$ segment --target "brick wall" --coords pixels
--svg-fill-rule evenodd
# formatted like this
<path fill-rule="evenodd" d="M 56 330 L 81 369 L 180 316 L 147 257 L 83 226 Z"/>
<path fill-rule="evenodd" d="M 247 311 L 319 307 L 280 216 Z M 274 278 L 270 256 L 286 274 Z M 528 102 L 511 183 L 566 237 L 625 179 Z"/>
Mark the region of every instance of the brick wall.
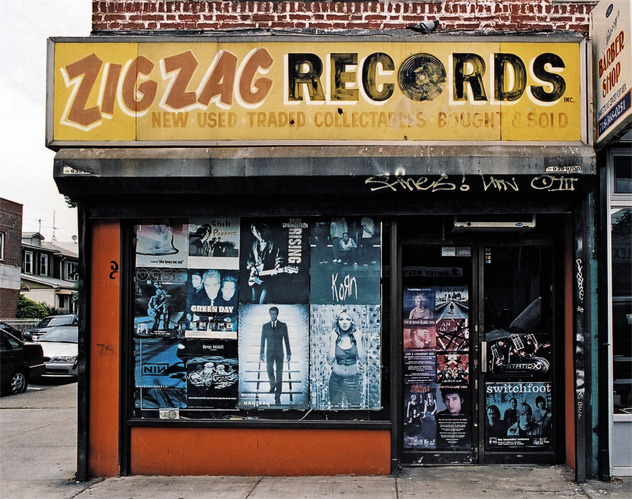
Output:
<path fill-rule="evenodd" d="M 288 30 L 308 33 L 325 31 L 372 30 L 381 31 L 400 30 L 424 20 L 440 19 L 439 32 L 475 31 L 483 33 L 508 32 L 574 31 L 587 35 L 589 30 L 589 13 L 597 2 L 563 2 L 551 0 L 468 0 L 418 1 L 329 1 L 224 1 L 130 0 L 110 0 L 106 1 L 93 1 L 92 27 L 95 34 L 100 32 L 189 30 L 193 31 L 268 30 Z"/>
<path fill-rule="evenodd" d="M 3 258 L 0 262 L 0 318 L 10 318 L 15 317 L 19 294 L 21 258 L 21 244 L 22 218 L 23 208 L 21 204 L 0 198 L 0 232 L 4 233 L 4 253 Z"/>

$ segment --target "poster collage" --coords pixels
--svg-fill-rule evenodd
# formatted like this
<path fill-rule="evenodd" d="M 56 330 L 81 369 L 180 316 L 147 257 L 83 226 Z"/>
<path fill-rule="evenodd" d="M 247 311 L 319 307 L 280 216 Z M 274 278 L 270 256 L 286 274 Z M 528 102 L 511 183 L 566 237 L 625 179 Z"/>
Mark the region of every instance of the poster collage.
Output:
<path fill-rule="evenodd" d="M 404 359 L 404 448 L 414 450 L 434 449 L 445 450 L 469 449 L 471 442 L 469 417 L 469 292 L 467 286 L 430 286 L 418 288 L 405 288 L 403 293 L 404 307 L 403 333 Z"/>
<path fill-rule="evenodd" d="M 262 409 L 381 410 L 381 223 L 369 217 L 338 217 L 330 219 L 246 219 L 211 217 L 144 221 L 135 226 L 134 325 L 135 407 L 141 415 L 160 409 L 213 410 Z"/>

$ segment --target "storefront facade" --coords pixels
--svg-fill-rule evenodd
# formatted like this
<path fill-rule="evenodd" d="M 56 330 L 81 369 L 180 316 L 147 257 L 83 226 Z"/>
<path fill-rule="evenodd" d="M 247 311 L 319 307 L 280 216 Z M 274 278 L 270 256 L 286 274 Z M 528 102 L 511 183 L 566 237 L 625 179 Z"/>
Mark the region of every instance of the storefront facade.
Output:
<path fill-rule="evenodd" d="M 601 185 L 600 226 L 609 229 L 603 231 L 599 244 L 604 250 L 600 259 L 600 288 L 604 290 L 601 294 L 599 312 L 607 336 L 600 348 L 600 363 L 608 368 L 602 371 L 600 382 L 604 396 L 600 405 L 600 420 L 606 423 L 602 425 L 601 472 L 604 477 L 632 475 L 632 441 L 629 437 L 632 427 L 632 270 L 631 262 L 632 228 L 630 222 L 632 203 L 632 138 L 629 131 L 632 126 L 632 110 L 630 105 L 632 78 L 632 50 L 627 42 L 632 34 L 632 18 L 630 14 L 630 3 L 625 1 L 599 2 L 592 14 L 594 77 L 595 81 L 596 139 L 595 147 L 598 152 L 598 166 Z"/>
<path fill-rule="evenodd" d="M 516 36 L 348 36 L 98 37 L 50 40 L 47 145 L 57 150 L 54 175 L 61 192 L 80 202 L 82 269 L 79 476 L 129 474 L 389 474 L 401 465 L 518 463 L 522 464 L 569 463 L 580 481 L 596 473 L 597 345 L 593 333 L 597 319 L 595 243 L 599 188 L 592 134 L 587 41 L 580 34 Z"/>

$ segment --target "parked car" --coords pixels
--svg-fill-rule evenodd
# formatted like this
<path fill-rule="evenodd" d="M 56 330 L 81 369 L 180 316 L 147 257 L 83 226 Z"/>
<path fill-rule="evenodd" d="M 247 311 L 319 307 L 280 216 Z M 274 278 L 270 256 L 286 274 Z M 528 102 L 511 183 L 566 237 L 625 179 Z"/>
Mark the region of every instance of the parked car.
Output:
<path fill-rule="evenodd" d="M 0 330 L 2 330 L 21 340 L 23 340 L 23 333 L 19 330 L 15 328 L 4 322 L 0 322 Z"/>
<path fill-rule="evenodd" d="M 43 347 L 45 370 L 43 376 L 53 376 L 76 377 L 78 373 L 78 364 L 77 360 L 78 352 L 78 326 L 59 326 L 53 328 L 38 338 L 37 343 Z"/>
<path fill-rule="evenodd" d="M 30 381 L 35 379 L 43 374 L 45 368 L 42 345 L 24 342 L 2 329 L 0 332 L 0 383 L 2 394 L 16 394 L 24 392 L 27 388 Z"/>
<path fill-rule="evenodd" d="M 64 314 L 62 315 L 48 316 L 44 318 L 33 328 L 26 331 L 23 336 L 25 340 L 34 342 L 38 340 L 38 338 L 53 328 L 60 326 L 76 326 L 78 323 L 78 318 L 77 314 Z"/>

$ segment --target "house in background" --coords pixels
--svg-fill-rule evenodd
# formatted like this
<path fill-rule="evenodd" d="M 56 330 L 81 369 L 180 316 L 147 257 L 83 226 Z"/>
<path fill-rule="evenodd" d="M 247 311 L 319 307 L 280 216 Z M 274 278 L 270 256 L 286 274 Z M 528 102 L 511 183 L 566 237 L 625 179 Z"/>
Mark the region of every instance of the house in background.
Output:
<path fill-rule="evenodd" d="M 27 298 L 62 310 L 66 312 L 76 312 L 76 304 L 73 298 L 77 293 L 77 283 L 78 247 L 76 243 L 46 242 L 40 232 L 28 232 L 22 234 L 22 258 L 21 291 Z"/>
<path fill-rule="evenodd" d="M 20 238 L 22 230 L 22 217 L 23 205 L 0 197 L 0 317 L 15 318 L 20 291 L 20 247 L 21 243 Z"/>

